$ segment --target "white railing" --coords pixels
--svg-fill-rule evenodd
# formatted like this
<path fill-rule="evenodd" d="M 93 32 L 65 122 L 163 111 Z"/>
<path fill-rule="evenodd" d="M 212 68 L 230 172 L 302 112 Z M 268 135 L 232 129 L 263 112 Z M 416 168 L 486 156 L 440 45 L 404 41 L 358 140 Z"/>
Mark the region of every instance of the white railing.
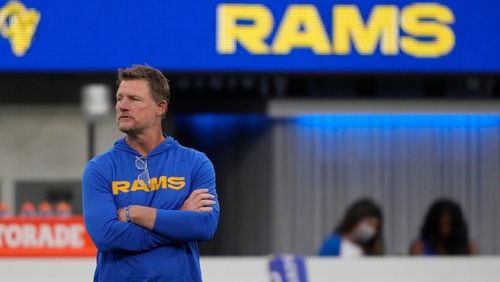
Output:
<path fill-rule="evenodd" d="M 448 258 L 419 258 L 397 257 L 362 259 L 339 259 L 308 257 L 306 260 L 309 282 L 469 282 L 500 282 L 500 257 Z M 0 262 L 0 281 L 9 281 L 24 282 L 33 281 L 42 282 L 91 281 L 95 264 L 95 259 L 14 259 L 2 258 Z M 268 257 L 203 257 L 202 262 L 202 269 L 205 282 L 249 282 L 270 281 L 268 270 Z"/>

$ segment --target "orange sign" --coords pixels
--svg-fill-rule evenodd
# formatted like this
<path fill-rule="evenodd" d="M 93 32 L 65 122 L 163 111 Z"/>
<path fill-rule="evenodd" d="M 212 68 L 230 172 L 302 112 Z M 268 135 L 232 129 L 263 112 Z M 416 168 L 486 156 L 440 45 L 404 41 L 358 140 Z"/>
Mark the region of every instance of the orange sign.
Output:
<path fill-rule="evenodd" d="M 16 217 L 0 218 L 0 257 L 77 257 L 96 256 L 97 250 L 85 228 L 82 216 L 72 216 L 67 218 L 47 217 Z"/>

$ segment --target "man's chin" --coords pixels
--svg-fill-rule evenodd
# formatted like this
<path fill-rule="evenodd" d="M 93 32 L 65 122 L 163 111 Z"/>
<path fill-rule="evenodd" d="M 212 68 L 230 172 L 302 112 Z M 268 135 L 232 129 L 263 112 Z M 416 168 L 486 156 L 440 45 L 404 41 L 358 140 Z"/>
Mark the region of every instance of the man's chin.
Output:
<path fill-rule="evenodd" d="M 122 132 L 128 134 L 133 132 L 134 131 L 133 128 L 125 126 L 118 126 L 118 129 Z"/>
<path fill-rule="evenodd" d="M 124 126 L 118 126 L 118 129 L 122 132 L 130 136 L 135 136 L 139 135 L 139 134 L 141 130 L 140 130 L 136 128 Z"/>

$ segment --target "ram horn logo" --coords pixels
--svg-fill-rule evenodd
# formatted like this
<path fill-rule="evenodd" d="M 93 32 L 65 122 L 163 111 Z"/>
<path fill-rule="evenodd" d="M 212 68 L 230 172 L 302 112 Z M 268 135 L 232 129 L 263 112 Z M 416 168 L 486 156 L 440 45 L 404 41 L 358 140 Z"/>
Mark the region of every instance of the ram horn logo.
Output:
<path fill-rule="evenodd" d="M 31 45 L 33 36 L 36 31 L 40 18 L 40 13 L 34 9 L 28 9 L 21 3 L 17 1 L 10 1 L 5 6 L 0 9 L 0 34 L 5 38 L 9 40 L 11 44 L 12 52 L 19 57 L 24 56 Z"/>

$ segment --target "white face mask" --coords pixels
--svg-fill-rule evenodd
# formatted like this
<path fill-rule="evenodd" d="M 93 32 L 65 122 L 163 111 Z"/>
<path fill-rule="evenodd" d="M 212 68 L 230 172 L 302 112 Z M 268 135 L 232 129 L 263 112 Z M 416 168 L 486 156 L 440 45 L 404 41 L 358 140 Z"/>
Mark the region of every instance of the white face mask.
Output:
<path fill-rule="evenodd" d="M 376 234 L 376 229 L 371 225 L 367 223 L 361 223 L 356 230 L 355 233 L 356 240 L 361 243 L 365 243 L 372 239 Z"/>

